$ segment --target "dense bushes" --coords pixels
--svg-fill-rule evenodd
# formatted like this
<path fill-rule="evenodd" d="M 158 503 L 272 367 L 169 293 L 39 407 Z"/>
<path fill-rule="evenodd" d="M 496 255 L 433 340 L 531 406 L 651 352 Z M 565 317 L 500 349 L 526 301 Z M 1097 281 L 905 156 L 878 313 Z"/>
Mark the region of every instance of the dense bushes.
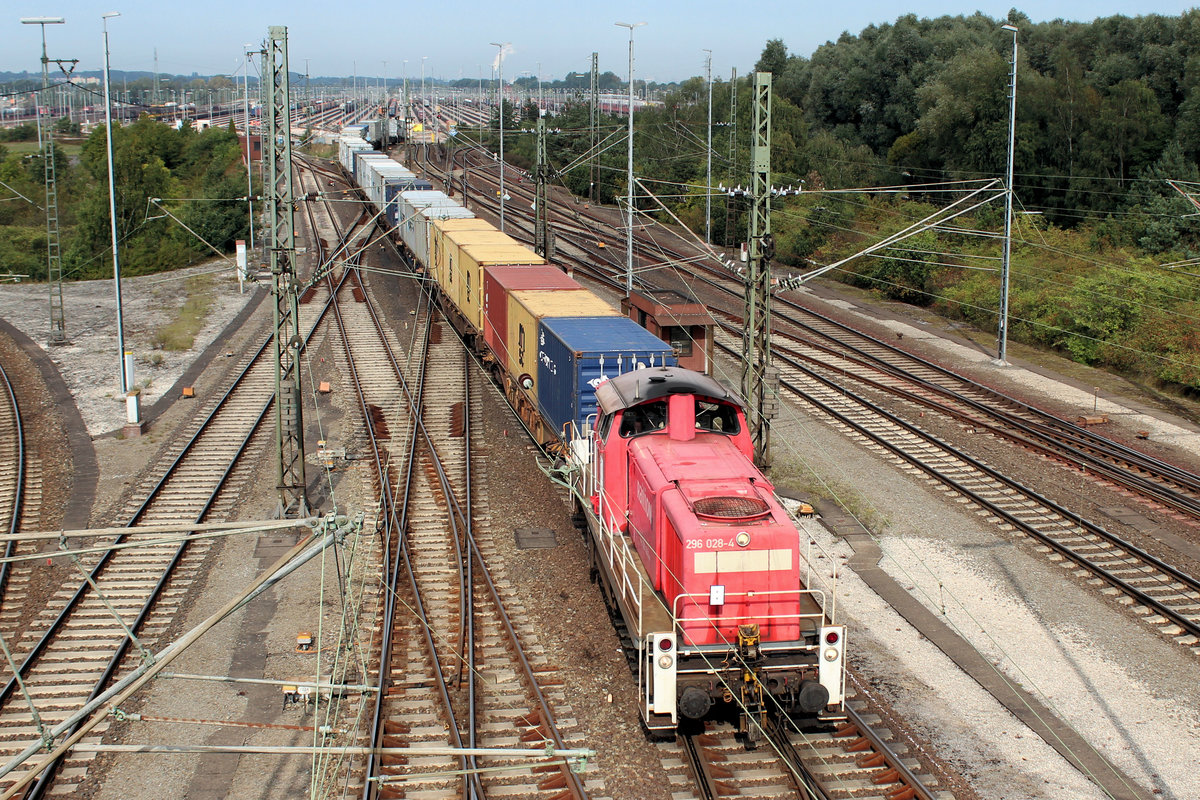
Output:
<path fill-rule="evenodd" d="M 194 235 L 150 205 L 147 198 L 162 198 L 165 206 L 199 236 L 221 251 L 231 251 L 236 239 L 244 237 L 249 224 L 244 200 L 247 179 L 236 134 L 229 129 L 211 128 L 199 133 L 186 124 L 179 131 L 145 116 L 132 125 L 117 129 L 114 141 L 114 163 L 118 232 L 123 273 L 136 275 L 185 265 L 212 251 Z M 55 151 L 64 276 L 72 278 L 104 277 L 112 270 L 107 259 L 111 244 L 107 174 L 106 127 L 100 126 L 85 140 L 77 163 L 71 163 L 60 146 Z M 0 147 L 0 179 L 33 202 L 0 203 L 0 256 L 7 269 L 44 280 L 46 273 L 44 201 L 44 168 L 41 155 L 6 154 Z"/>

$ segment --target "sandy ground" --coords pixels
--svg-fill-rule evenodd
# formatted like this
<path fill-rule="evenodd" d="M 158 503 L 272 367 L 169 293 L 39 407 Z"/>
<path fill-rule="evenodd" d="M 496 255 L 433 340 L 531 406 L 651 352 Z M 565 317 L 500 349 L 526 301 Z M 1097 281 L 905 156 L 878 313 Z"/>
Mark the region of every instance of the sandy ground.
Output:
<path fill-rule="evenodd" d="M 232 269 L 225 261 L 214 261 L 169 273 L 122 279 L 122 309 L 125 349 L 133 352 L 135 363 L 132 385 L 140 389 L 141 407 L 146 408 L 170 389 L 186 369 L 243 307 L 251 295 L 250 286 L 241 294 Z M 115 288 L 112 280 L 65 282 L 62 291 L 68 345 L 47 346 L 50 328 L 48 286 L 41 284 L 0 285 L 0 315 L 47 350 L 71 391 L 90 434 L 94 437 L 122 429 L 126 422 L 126 406 L 120 390 Z M 211 273 L 214 302 L 203 327 L 197 334 L 192 349 L 178 351 L 155 349 L 155 334 L 174 319 L 187 298 L 184 286 L 188 277 Z"/>

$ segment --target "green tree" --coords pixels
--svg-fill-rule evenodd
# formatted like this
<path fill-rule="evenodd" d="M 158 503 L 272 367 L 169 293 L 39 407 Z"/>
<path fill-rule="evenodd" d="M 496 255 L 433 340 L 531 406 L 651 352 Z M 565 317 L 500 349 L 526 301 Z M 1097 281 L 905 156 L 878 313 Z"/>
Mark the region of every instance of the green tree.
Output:
<path fill-rule="evenodd" d="M 771 39 L 766 44 L 759 59 L 755 65 L 755 71 L 764 72 L 770 72 L 774 78 L 781 74 L 787 66 L 788 56 L 786 45 L 782 39 Z"/>
<path fill-rule="evenodd" d="M 1102 100 L 1100 110 L 1085 139 L 1089 147 L 1090 160 L 1094 168 L 1102 174 L 1115 178 L 1121 185 L 1136 170 L 1153 159 L 1162 143 L 1166 132 L 1166 126 L 1153 91 L 1142 80 L 1125 78 L 1115 85 Z"/>

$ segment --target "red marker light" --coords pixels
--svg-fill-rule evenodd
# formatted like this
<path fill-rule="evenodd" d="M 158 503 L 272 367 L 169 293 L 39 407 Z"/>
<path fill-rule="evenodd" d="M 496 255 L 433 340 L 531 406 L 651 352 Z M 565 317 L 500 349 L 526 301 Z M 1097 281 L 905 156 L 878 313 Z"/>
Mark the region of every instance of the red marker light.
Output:
<path fill-rule="evenodd" d="M 662 638 L 659 643 L 660 650 L 665 651 L 669 651 L 672 647 L 672 641 L 668 638 Z"/>
<path fill-rule="evenodd" d="M 830 645 L 836 644 L 839 640 L 839 634 L 835 631 L 831 631 L 826 634 L 826 643 Z"/>

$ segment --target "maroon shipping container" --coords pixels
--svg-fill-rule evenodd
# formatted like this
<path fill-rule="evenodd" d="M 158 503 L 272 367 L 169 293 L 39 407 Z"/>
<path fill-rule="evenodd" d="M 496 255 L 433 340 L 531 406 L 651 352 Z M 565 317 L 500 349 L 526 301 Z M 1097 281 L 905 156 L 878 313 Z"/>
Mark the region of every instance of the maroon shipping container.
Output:
<path fill-rule="evenodd" d="M 504 342 L 508 326 L 508 294 L 513 291 L 528 290 L 581 289 L 580 284 L 553 265 L 506 265 L 487 267 L 484 271 L 484 290 L 483 331 L 485 341 L 505 369 L 509 367 L 508 358 Z"/>

